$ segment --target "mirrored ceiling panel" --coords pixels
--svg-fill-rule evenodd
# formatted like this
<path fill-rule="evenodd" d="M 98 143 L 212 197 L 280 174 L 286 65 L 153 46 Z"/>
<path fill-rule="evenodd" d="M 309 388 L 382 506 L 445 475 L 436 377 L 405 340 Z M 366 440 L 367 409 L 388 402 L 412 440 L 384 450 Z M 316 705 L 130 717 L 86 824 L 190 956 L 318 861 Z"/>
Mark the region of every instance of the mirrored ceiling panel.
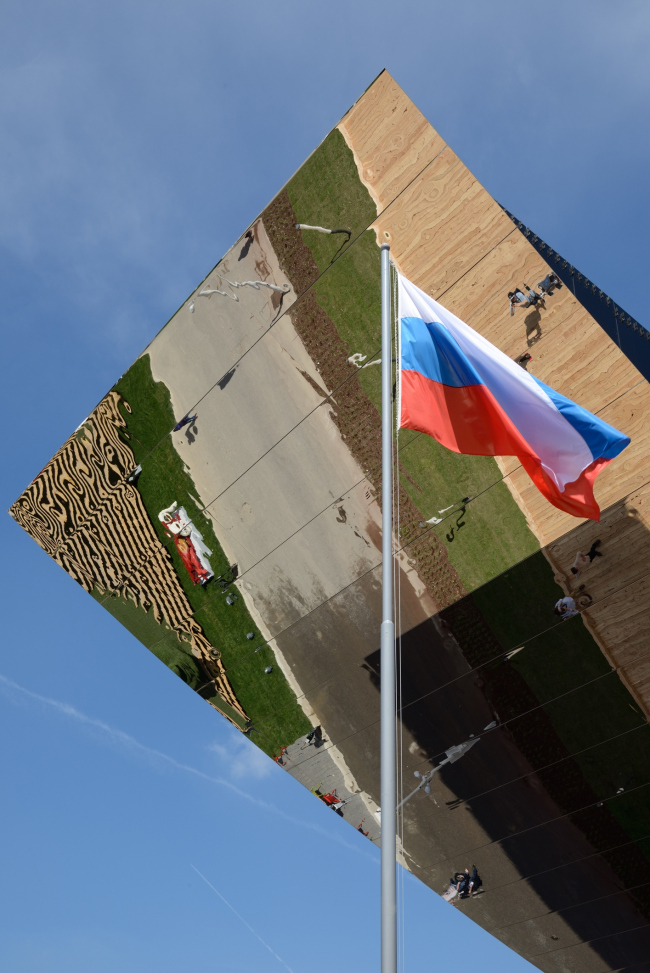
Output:
<path fill-rule="evenodd" d="M 379 628 L 381 619 L 380 244 L 388 241 L 394 266 L 537 378 L 631 436 L 631 444 L 595 481 L 601 521 L 581 521 L 548 504 L 513 457 L 460 456 L 418 432 L 400 430 L 395 449 L 395 534 L 400 672 L 400 860 L 419 878 L 544 971 L 572 973 L 642 969 L 648 954 L 649 862 L 650 571 L 650 387 L 606 328 L 589 314 L 568 277 L 550 280 L 558 257 L 519 229 L 384 71 L 200 284 L 15 503 L 10 513 L 59 564 L 183 682 L 368 840 L 379 843 Z M 536 291 L 527 307 L 511 307 L 509 293 L 515 286 Z"/>

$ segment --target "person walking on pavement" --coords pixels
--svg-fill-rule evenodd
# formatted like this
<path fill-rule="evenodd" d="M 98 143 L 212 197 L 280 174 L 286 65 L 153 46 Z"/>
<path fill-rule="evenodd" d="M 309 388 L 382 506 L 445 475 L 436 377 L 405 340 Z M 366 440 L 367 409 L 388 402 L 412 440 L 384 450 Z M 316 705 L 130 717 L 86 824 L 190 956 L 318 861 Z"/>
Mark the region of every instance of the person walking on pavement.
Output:
<path fill-rule="evenodd" d="M 475 863 L 472 867 L 472 873 L 469 885 L 469 895 L 472 897 L 478 894 L 479 890 L 482 885 L 482 881 L 478 873 Z"/>
<path fill-rule="evenodd" d="M 317 725 L 319 726 L 314 727 L 307 736 L 306 739 L 308 745 L 314 742 L 314 745 L 317 749 L 323 742 L 323 735 L 321 725 Z"/>
<path fill-rule="evenodd" d="M 469 869 L 465 867 L 464 872 L 456 874 L 457 884 L 456 888 L 460 899 L 469 896 L 471 878 L 470 877 Z"/>
<path fill-rule="evenodd" d="M 179 421 L 173 429 L 173 431 L 178 431 L 186 425 L 196 422 L 198 417 L 198 413 L 196 413 L 192 416 L 187 415 Z"/>
<path fill-rule="evenodd" d="M 577 553 L 571 571 L 576 577 L 583 571 L 590 566 L 594 558 L 603 556 L 601 552 L 597 550 L 601 543 L 600 539 L 596 539 L 593 543 L 589 551 L 585 554 L 579 551 Z"/>

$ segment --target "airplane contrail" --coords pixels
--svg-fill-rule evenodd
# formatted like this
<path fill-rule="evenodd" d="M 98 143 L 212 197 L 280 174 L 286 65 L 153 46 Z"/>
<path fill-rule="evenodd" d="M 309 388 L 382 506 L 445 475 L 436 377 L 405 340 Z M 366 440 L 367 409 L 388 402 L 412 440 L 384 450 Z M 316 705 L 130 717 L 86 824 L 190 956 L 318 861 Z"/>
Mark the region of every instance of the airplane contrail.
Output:
<path fill-rule="evenodd" d="M 125 732 L 98 719 L 88 716 L 71 705 L 30 690 L 0 673 L 0 684 L 52 709 L 84 725 L 98 729 L 114 741 L 146 757 L 162 762 L 176 770 L 192 775 L 210 783 L 224 787 L 250 803 L 279 816 L 290 823 L 317 833 L 334 841 L 346 848 L 372 860 L 376 864 L 377 860 L 341 837 L 305 820 L 294 818 L 275 805 L 255 797 L 225 779 L 208 774 L 190 765 L 185 764 L 162 752 L 141 743 Z"/>
<path fill-rule="evenodd" d="M 282 958 L 273 950 L 228 901 L 209 881 L 191 862 L 190 865 L 194 870 L 203 880 L 219 897 L 250 931 L 265 947 L 290 973 L 295 973 Z"/>

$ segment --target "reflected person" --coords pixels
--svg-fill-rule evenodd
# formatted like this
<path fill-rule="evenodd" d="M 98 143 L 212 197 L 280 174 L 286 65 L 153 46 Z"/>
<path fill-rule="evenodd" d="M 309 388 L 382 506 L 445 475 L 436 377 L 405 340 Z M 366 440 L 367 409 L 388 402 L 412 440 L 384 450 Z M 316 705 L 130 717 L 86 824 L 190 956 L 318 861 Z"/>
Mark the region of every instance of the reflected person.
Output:
<path fill-rule="evenodd" d="M 573 598 L 569 596 L 566 596 L 558 600 L 558 601 L 554 607 L 555 614 L 565 620 L 579 614 Z"/>

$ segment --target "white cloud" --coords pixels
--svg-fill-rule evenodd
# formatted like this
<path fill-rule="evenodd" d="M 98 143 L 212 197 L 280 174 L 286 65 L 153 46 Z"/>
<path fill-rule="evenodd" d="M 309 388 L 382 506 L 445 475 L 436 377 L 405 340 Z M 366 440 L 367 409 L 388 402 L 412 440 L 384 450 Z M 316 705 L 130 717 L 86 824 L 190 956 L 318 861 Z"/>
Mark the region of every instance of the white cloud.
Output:
<path fill-rule="evenodd" d="M 153 765 L 158 767 L 165 766 L 226 789 L 232 794 L 265 811 L 278 816 L 296 826 L 317 833 L 377 864 L 377 857 L 370 854 L 358 843 L 351 844 L 335 831 L 326 830 L 304 818 L 295 818 L 274 804 L 256 797 L 223 778 L 211 775 L 141 743 L 128 734 L 102 721 L 89 716 L 67 703 L 37 693 L 0 674 L 0 687 L 13 701 L 28 700 L 45 707 L 89 728 L 98 730 L 113 743 L 125 748 L 129 752 L 145 758 Z M 232 739 L 247 746 L 247 759 L 252 762 L 248 765 L 254 767 L 256 756 L 249 753 L 258 749 L 250 741 L 240 738 L 237 731 L 229 727 Z M 270 759 L 262 751 L 257 751 L 257 759 L 272 770 Z M 224 748 L 232 763 L 232 754 L 237 752 L 237 745 L 233 748 Z M 214 752 L 220 752 L 212 745 Z M 249 778 L 255 774 L 248 774 Z"/>
<path fill-rule="evenodd" d="M 233 733 L 227 746 L 215 742 L 208 746 L 209 751 L 217 755 L 222 765 L 233 779 L 240 780 L 246 778 L 260 779 L 268 776 L 272 768 L 272 763 L 270 758 L 260 750 L 248 739 Z"/>

